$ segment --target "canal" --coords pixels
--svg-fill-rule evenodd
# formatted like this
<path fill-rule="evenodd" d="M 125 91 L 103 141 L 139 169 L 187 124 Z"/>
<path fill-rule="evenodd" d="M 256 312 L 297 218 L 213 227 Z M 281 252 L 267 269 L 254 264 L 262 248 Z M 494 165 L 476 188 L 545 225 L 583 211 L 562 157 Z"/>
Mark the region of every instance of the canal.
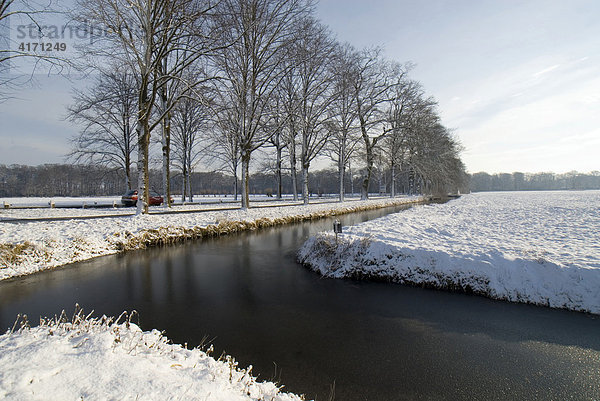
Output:
<path fill-rule="evenodd" d="M 0 282 L 0 329 L 11 327 L 18 313 L 26 313 L 33 323 L 41 316 L 52 316 L 64 309 L 71 314 L 76 302 L 95 315 L 118 315 L 125 310 L 138 310 L 143 330 L 160 329 L 176 343 L 194 346 L 207 341 L 214 345 L 216 357 L 223 352 L 233 355 L 241 366 L 253 365 L 253 372 L 264 380 L 279 380 L 286 390 L 306 394 L 307 399 L 328 400 L 333 392 L 339 401 L 368 400 L 411 400 L 600 399 L 600 320 L 597 316 L 496 301 L 474 296 L 390 284 L 325 279 L 299 265 L 295 259 L 296 251 L 308 236 L 322 230 L 331 230 L 333 218 L 316 221 L 100 258 L 64 268 Z M 349 225 L 401 210 L 393 208 L 341 216 L 342 224 Z"/>

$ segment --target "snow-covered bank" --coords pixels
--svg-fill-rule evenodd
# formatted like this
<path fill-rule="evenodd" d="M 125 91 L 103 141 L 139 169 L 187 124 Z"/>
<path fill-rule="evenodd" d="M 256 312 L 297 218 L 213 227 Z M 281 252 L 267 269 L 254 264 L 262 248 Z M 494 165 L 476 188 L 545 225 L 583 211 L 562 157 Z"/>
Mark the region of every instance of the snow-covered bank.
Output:
<path fill-rule="evenodd" d="M 197 349 L 189 350 L 179 345 L 173 345 L 156 330 L 144 332 L 125 318 L 119 323 L 105 317 L 95 319 L 78 314 L 73 319 L 44 322 L 36 328 L 25 328 L 0 336 L 0 399 L 27 400 L 160 400 L 171 399 L 229 401 L 241 400 L 282 401 L 298 401 L 304 398 L 284 392 L 272 382 L 259 382 L 252 376 L 251 368 L 241 370 L 230 356 L 216 361 L 204 351 Z"/>
<path fill-rule="evenodd" d="M 600 228 L 600 190 L 583 192 L 485 193 L 468 195 L 445 204 L 422 206 L 367 222 L 345 229 L 337 245 L 333 234 L 323 233 L 309 239 L 299 251 L 299 260 L 325 276 L 339 278 L 345 277 L 381 279 L 404 283 L 472 292 L 498 299 L 544 305 L 600 314 L 600 244 L 597 239 Z"/>
<path fill-rule="evenodd" d="M 154 215 L 107 217 L 100 219 L 78 219 L 54 221 L 11 223 L 0 222 L 0 280 L 34 272 L 125 250 L 176 242 L 191 238 L 220 235 L 243 230 L 248 230 L 335 215 L 419 201 L 417 197 L 400 198 L 336 203 L 314 204 L 306 206 L 293 206 L 230 210 Z"/>

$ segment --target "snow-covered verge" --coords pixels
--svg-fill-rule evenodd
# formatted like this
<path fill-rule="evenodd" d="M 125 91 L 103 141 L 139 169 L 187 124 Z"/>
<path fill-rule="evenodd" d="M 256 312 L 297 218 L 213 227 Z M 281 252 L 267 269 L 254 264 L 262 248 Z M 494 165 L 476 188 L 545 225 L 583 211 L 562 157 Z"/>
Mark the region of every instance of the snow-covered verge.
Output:
<path fill-rule="evenodd" d="M 78 313 L 70 320 L 64 316 L 48 321 L 43 319 L 40 326 L 34 328 L 24 327 L 0 336 L 0 399 L 27 400 L 162 400 L 168 399 L 230 401 L 254 400 L 269 401 L 298 401 L 304 398 L 293 394 L 281 392 L 281 388 L 271 382 L 258 382 L 251 372 L 251 367 L 241 370 L 233 358 L 227 357 L 216 360 L 209 355 L 211 350 L 189 349 L 172 344 L 157 330 L 144 332 L 127 318 L 121 319 L 84 317 L 82 313 Z"/>
<path fill-rule="evenodd" d="M 15 219 L 60 218 L 69 217 L 119 215 L 130 215 L 135 214 L 135 207 L 124 207 L 121 203 L 121 197 L 80 197 L 66 198 L 56 197 L 52 198 L 36 197 L 12 198 L 0 198 L 0 222 Z M 235 201 L 232 196 L 209 197 L 205 196 L 196 196 L 193 203 L 186 202 L 182 203 L 179 197 L 175 197 L 171 210 L 162 206 L 150 206 L 150 213 L 200 211 L 219 208 L 234 208 L 240 206 L 240 200 Z M 251 203 L 255 206 L 300 204 L 287 196 L 280 200 L 265 196 L 255 195 L 250 197 Z M 316 198 L 315 201 L 336 201 L 332 198 Z M 49 206 L 54 203 L 54 208 Z"/>
<path fill-rule="evenodd" d="M 0 207 L 8 207 L 9 209 L 18 208 L 50 208 L 53 203 L 56 208 L 82 208 L 84 205 L 91 208 L 99 206 L 112 206 L 115 204 L 121 207 L 121 195 L 113 196 L 98 196 L 76 197 L 6 197 L 0 198 Z M 192 204 L 239 203 L 239 199 L 236 201 L 232 195 L 220 195 L 216 196 L 210 195 L 194 195 Z M 272 197 L 264 195 L 258 195 L 250 194 L 250 200 L 255 202 L 270 201 L 276 200 Z M 180 196 L 173 196 L 174 203 L 178 204 L 182 203 Z M 291 195 L 284 195 L 283 199 L 291 200 Z"/>
<path fill-rule="evenodd" d="M 421 206 L 347 228 L 337 242 L 333 234 L 321 233 L 309 239 L 299 251 L 299 261 L 327 277 L 388 280 L 395 282 L 474 293 L 502 300 L 536 304 L 600 314 L 600 245 L 597 240 L 600 229 L 600 191 L 577 192 L 485 193 L 468 195 L 445 204 Z"/>
<path fill-rule="evenodd" d="M 135 206 L 123 207 L 120 196 L 98 196 L 96 197 L 20 197 L 0 198 L 0 220 L 52 218 L 117 215 L 128 215 L 135 214 Z M 182 202 L 179 196 L 174 197 L 171 209 L 167 209 L 163 206 L 150 206 L 150 213 L 201 211 L 209 209 L 240 207 L 240 199 L 235 200 L 233 196 L 217 196 L 195 195 L 193 202 Z M 278 199 L 264 195 L 250 195 L 250 201 L 253 207 L 302 204 L 302 201 L 294 201 L 291 195 L 283 195 L 282 199 Z M 328 194 L 327 195 L 311 197 L 311 203 L 337 202 L 337 196 Z M 359 200 L 360 198 L 350 195 L 345 200 Z M 379 195 L 373 194 L 371 198 L 376 199 Z"/>
<path fill-rule="evenodd" d="M 405 197 L 401 198 L 360 201 L 265 208 L 252 208 L 246 211 L 240 209 L 232 210 L 153 215 L 107 217 L 100 219 L 77 219 L 58 221 L 38 221 L 15 223 L 0 222 L 0 279 L 23 275 L 103 255 L 113 254 L 122 251 L 172 243 L 190 239 L 213 236 L 313 219 L 323 217 L 420 201 L 418 197 Z"/>

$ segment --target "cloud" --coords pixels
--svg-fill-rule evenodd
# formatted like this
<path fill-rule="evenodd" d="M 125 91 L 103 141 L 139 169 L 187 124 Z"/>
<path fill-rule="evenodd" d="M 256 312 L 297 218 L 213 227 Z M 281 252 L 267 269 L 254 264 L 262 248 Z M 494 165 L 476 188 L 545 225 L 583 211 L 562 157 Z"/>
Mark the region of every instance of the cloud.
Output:
<path fill-rule="evenodd" d="M 556 64 L 556 65 L 551 66 L 535 73 L 532 75 L 534 78 L 538 78 L 543 75 L 555 70 L 560 67 L 560 64 Z"/>
<path fill-rule="evenodd" d="M 0 150 L 0 163 L 7 165 L 15 164 L 36 165 L 51 163 L 64 163 L 65 146 L 59 143 L 45 142 L 36 141 L 36 142 L 17 140 L 9 145 L 3 146 Z"/>
<path fill-rule="evenodd" d="M 587 171 L 599 168 L 595 161 L 600 150 L 600 112 L 600 70 L 591 58 L 581 58 L 571 61 L 553 64 L 549 67 L 534 69 L 541 61 L 516 66 L 511 70 L 482 81 L 471 82 L 468 90 L 460 94 L 452 93 L 456 97 L 461 97 L 461 101 L 442 102 L 446 124 L 456 129 L 467 150 L 464 154 L 464 161 L 470 171 L 491 170 L 501 171 L 524 170 L 528 171 L 557 170 L 567 171 L 575 169 Z"/>

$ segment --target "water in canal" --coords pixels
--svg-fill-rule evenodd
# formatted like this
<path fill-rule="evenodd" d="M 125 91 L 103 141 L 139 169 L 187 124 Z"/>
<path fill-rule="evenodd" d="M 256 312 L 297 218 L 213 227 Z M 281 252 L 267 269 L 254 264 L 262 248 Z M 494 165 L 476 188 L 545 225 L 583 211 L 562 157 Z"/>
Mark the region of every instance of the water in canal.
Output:
<path fill-rule="evenodd" d="M 479 297 L 389 284 L 324 279 L 295 263 L 295 252 L 309 235 L 332 227 L 332 218 L 307 223 L 107 257 L 23 278 L 0 282 L 0 328 L 4 330 L 13 324 L 17 313 L 26 313 L 31 320 L 73 310 L 76 303 L 98 315 L 118 315 L 124 310 L 138 310 L 142 329 L 160 328 L 176 343 L 196 345 L 206 337 L 214 344 L 217 356 L 224 351 L 234 356 L 242 366 L 252 364 L 260 378 L 280 380 L 286 390 L 306 394 L 308 399 L 328 400 L 334 387 L 335 400 L 409 400 L 600 399 L 600 319 L 594 316 L 526 305 L 509 304 Z M 343 225 L 348 225 L 398 210 L 389 209 L 342 216 Z"/>

